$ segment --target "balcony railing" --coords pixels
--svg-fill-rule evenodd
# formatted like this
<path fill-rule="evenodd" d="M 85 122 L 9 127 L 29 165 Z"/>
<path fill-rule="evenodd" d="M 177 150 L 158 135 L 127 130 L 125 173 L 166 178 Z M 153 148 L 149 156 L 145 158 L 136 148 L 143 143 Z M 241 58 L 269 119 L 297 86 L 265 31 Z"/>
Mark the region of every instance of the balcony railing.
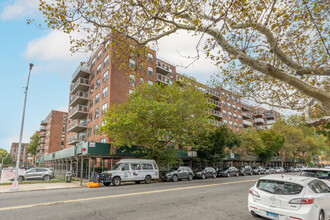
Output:
<path fill-rule="evenodd" d="M 261 124 L 259 123 L 265 123 L 265 120 L 262 118 L 256 118 L 254 119 L 255 123 Z"/>
<path fill-rule="evenodd" d="M 79 65 L 76 70 L 72 77 L 72 82 L 74 82 L 77 78 L 81 77 L 88 78 L 90 73 L 90 71 L 89 67 L 85 64 L 81 65 Z"/>
<path fill-rule="evenodd" d="M 47 129 L 47 127 L 45 126 L 41 126 L 40 129 L 40 131 L 46 131 Z"/>
<path fill-rule="evenodd" d="M 40 138 L 38 142 L 38 144 L 45 144 L 45 138 Z"/>
<path fill-rule="evenodd" d="M 221 93 L 212 89 L 208 88 L 207 87 L 205 91 L 207 91 L 205 92 L 215 97 L 221 98 L 220 97 Z"/>
<path fill-rule="evenodd" d="M 170 78 L 158 73 L 157 74 L 157 80 L 155 80 L 163 83 L 166 84 L 172 84 L 172 80 Z"/>
<path fill-rule="evenodd" d="M 208 101 L 215 105 L 215 107 L 220 108 L 221 107 L 221 103 L 218 101 L 212 99 L 208 99 Z"/>
<path fill-rule="evenodd" d="M 248 126 L 252 126 L 254 124 L 252 122 L 245 120 L 243 120 L 243 124 Z"/>
<path fill-rule="evenodd" d="M 267 125 L 271 125 L 276 122 L 273 120 L 267 120 Z"/>
<path fill-rule="evenodd" d="M 165 74 L 168 74 L 172 75 L 172 68 L 171 70 L 170 65 L 158 59 L 156 61 L 156 68 L 159 73 L 167 75 Z"/>
<path fill-rule="evenodd" d="M 80 142 L 85 140 L 86 139 L 86 135 L 80 135 L 78 138 L 78 135 L 74 135 L 67 139 L 67 143 L 68 145 L 72 145 Z"/>
<path fill-rule="evenodd" d="M 274 118 L 275 116 L 275 114 L 273 113 L 266 113 L 265 116 L 266 114 L 266 118 Z"/>
<path fill-rule="evenodd" d="M 222 113 L 219 111 L 215 110 L 211 110 L 210 112 L 212 116 L 214 116 L 222 118 Z"/>
<path fill-rule="evenodd" d="M 69 118 L 72 119 L 82 118 L 86 116 L 88 113 L 88 109 L 87 105 L 77 105 L 71 109 L 69 113 Z"/>
<path fill-rule="evenodd" d="M 86 119 L 82 120 L 75 120 L 71 123 L 69 124 L 68 129 L 69 132 L 80 132 L 86 129 L 87 127 Z"/>
<path fill-rule="evenodd" d="M 47 125 L 47 121 L 46 120 L 42 120 L 40 124 L 40 125 L 44 126 Z"/>
<path fill-rule="evenodd" d="M 85 78 L 79 77 L 71 86 L 71 94 L 73 94 L 78 90 L 87 91 L 89 87 L 89 80 Z"/>
<path fill-rule="evenodd" d="M 252 117 L 252 115 L 248 113 L 244 112 L 242 112 L 242 115 L 247 118 L 251 119 Z"/>
<path fill-rule="evenodd" d="M 40 132 L 39 135 L 39 137 L 45 137 L 46 136 L 46 132 Z"/>
<path fill-rule="evenodd" d="M 84 103 L 88 102 L 88 92 L 79 91 L 74 95 L 73 95 L 71 100 L 70 103 L 71 106 L 74 106 L 78 104 L 86 104 Z"/>

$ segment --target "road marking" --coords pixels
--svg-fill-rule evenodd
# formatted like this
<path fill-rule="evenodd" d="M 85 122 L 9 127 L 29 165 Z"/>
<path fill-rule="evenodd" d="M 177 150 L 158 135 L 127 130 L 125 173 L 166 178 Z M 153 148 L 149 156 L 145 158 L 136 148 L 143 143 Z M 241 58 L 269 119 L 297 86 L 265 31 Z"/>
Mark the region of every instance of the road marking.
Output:
<path fill-rule="evenodd" d="M 29 208 L 39 206 L 46 206 L 58 204 L 62 204 L 78 202 L 96 200 L 112 198 L 125 197 L 132 196 L 149 194 L 166 192 L 182 190 L 191 189 L 202 188 L 216 186 L 232 184 L 238 183 L 242 183 L 255 181 L 258 179 L 255 179 L 251 180 L 247 180 L 230 182 L 213 184 L 203 185 L 196 186 L 184 187 L 169 189 L 158 190 L 141 192 L 133 193 L 122 194 L 105 196 L 86 198 L 69 200 L 57 201 L 53 202 L 41 203 L 25 205 L 20 206 L 16 206 L 0 208 L 0 211 L 14 210 L 19 209 Z"/>

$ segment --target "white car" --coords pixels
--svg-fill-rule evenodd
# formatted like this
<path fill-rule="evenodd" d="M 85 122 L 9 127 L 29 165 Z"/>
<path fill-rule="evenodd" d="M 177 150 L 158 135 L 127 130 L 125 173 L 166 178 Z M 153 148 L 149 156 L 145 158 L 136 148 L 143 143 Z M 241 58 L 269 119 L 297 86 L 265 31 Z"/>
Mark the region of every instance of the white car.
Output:
<path fill-rule="evenodd" d="M 330 169 L 324 168 L 305 168 L 307 169 L 303 169 L 300 173 L 299 176 L 301 176 L 314 177 L 319 179 L 326 183 L 330 188 Z"/>
<path fill-rule="evenodd" d="M 323 182 L 317 178 L 300 176 L 282 175 L 269 175 L 259 179 L 254 186 L 249 189 L 248 202 L 248 209 L 251 214 L 255 216 L 261 216 L 269 219 L 286 220 L 330 220 L 330 188 Z"/>

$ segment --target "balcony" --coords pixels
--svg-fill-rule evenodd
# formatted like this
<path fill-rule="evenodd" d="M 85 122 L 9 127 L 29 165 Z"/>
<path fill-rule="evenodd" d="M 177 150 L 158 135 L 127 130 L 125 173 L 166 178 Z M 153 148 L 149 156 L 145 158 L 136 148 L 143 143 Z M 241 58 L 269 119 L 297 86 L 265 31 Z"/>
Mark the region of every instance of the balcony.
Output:
<path fill-rule="evenodd" d="M 263 126 L 257 126 L 254 128 L 259 129 L 265 130 L 266 128 Z"/>
<path fill-rule="evenodd" d="M 217 117 L 222 118 L 222 113 L 216 110 L 211 110 L 210 112 L 212 116 L 213 116 Z"/>
<path fill-rule="evenodd" d="M 252 115 L 248 113 L 244 112 L 242 112 L 243 119 L 252 119 Z"/>
<path fill-rule="evenodd" d="M 172 84 L 172 80 L 170 78 L 158 73 L 157 72 L 157 77 L 156 81 L 161 82 L 165 84 Z"/>
<path fill-rule="evenodd" d="M 46 137 L 46 132 L 40 132 L 39 135 L 39 137 L 44 138 Z"/>
<path fill-rule="evenodd" d="M 40 131 L 46 131 L 47 129 L 47 127 L 45 126 L 41 126 L 40 129 Z"/>
<path fill-rule="evenodd" d="M 266 113 L 265 115 L 267 119 L 274 119 L 275 118 L 275 114 L 273 113 Z"/>
<path fill-rule="evenodd" d="M 213 96 L 213 97 L 220 98 L 220 92 L 214 90 L 209 88 L 206 88 L 206 93 Z"/>
<path fill-rule="evenodd" d="M 250 111 L 250 107 L 251 108 L 249 105 L 242 103 L 241 107 L 242 109 L 242 111 Z"/>
<path fill-rule="evenodd" d="M 85 78 L 89 78 L 90 72 L 90 71 L 89 67 L 85 64 L 81 65 L 79 65 L 76 70 L 72 77 L 72 82 L 75 82 L 78 78 L 82 77 Z"/>
<path fill-rule="evenodd" d="M 88 92 L 79 91 L 74 95 L 73 95 L 71 100 L 70 102 L 70 106 L 72 106 L 72 107 L 77 105 L 78 104 L 83 105 L 87 103 L 88 101 Z"/>
<path fill-rule="evenodd" d="M 256 117 L 260 116 L 259 117 L 264 115 L 264 112 L 262 111 L 253 111 L 253 113 Z"/>
<path fill-rule="evenodd" d="M 172 75 L 172 68 L 171 70 L 170 65 L 158 59 L 156 61 L 156 68 L 157 72 L 165 75 L 168 74 Z"/>
<path fill-rule="evenodd" d="M 82 141 L 85 141 L 86 137 L 85 135 L 80 135 L 78 138 L 78 135 L 74 135 L 67 139 L 67 144 L 70 145 L 76 145 L 74 144 L 78 143 Z"/>
<path fill-rule="evenodd" d="M 42 120 L 40 124 L 42 126 L 46 126 L 47 125 L 47 121 L 46 120 Z"/>
<path fill-rule="evenodd" d="M 68 132 L 80 132 L 86 130 L 87 128 L 86 120 L 74 120 L 73 122 L 69 124 L 68 128 Z"/>
<path fill-rule="evenodd" d="M 255 118 L 254 121 L 256 124 L 264 124 L 265 122 L 266 121 L 262 118 Z"/>
<path fill-rule="evenodd" d="M 45 138 L 40 138 L 38 142 L 38 144 L 45 144 Z"/>
<path fill-rule="evenodd" d="M 254 124 L 252 122 L 245 120 L 243 120 L 243 123 L 244 127 L 252 126 Z"/>
<path fill-rule="evenodd" d="M 275 121 L 273 120 L 267 120 L 267 125 L 271 125 L 275 123 Z"/>
<path fill-rule="evenodd" d="M 215 105 L 215 109 L 220 109 L 221 107 L 221 103 L 218 101 L 212 99 L 208 99 L 208 101 Z"/>
<path fill-rule="evenodd" d="M 38 150 L 44 150 L 45 146 L 44 144 L 40 144 L 37 149 Z"/>
<path fill-rule="evenodd" d="M 88 113 L 88 109 L 87 105 L 78 105 L 74 107 L 70 110 L 69 115 L 69 119 L 80 119 L 86 117 Z"/>
<path fill-rule="evenodd" d="M 76 92 L 80 90 L 81 91 L 88 91 L 89 87 L 89 80 L 85 78 L 79 77 L 78 80 L 71 84 L 71 94 L 75 94 Z"/>

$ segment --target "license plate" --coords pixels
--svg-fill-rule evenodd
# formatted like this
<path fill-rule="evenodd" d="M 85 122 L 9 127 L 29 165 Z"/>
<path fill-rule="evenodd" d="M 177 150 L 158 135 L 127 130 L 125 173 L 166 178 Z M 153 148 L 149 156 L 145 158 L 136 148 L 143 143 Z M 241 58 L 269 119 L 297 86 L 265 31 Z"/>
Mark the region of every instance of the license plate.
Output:
<path fill-rule="evenodd" d="M 274 218 L 278 219 L 279 215 L 275 213 L 267 212 L 266 211 L 266 215 Z"/>

